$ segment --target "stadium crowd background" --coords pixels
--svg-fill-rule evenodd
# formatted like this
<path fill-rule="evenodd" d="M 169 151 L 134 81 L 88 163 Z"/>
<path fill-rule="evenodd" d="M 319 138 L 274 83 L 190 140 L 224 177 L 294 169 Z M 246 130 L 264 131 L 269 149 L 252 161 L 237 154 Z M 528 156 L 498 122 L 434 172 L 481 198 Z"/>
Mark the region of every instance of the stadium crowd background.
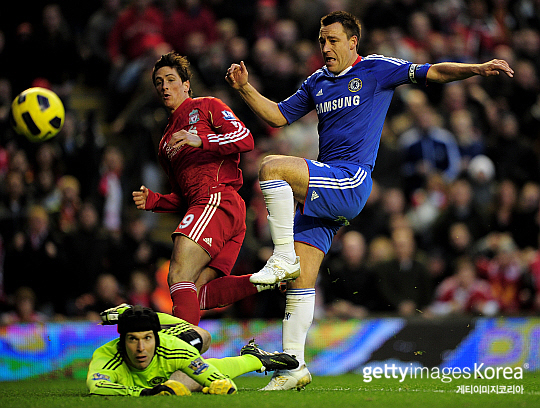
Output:
<path fill-rule="evenodd" d="M 188 56 L 195 74 L 191 85 L 196 96 L 214 95 L 225 101 L 253 132 L 257 148 L 242 158 L 244 185 L 240 192 L 248 208 L 248 234 L 233 273 L 242 274 L 258 271 L 271 253 L 271 241 L 266 222 L 266 211 L 257 180 L 258 163 L 265 154 L 282 153 L 317 158 L 317 119 L 314 113 L 283 129 L 271 129 L 261 122 L 226 84 L 223 75 L 232 62 L 247 61 L 251 82 L 272 100 L 282 100 L 294 92 L 303 79 L 323 65 L 317 41 L 320 16 L 338 9 L 354 12 L 362 22 L 361 55 L 376 53 L 420 63 L 445 61 L 480 62 L 503 57 L 515 71 L 515 77 L 474 78 L 457 83 L 424 87 L 399 86 L 390 108 L 374 173 L 374 189 L 363 212 L 337 236 L 320 275 L 316 317 L 360 318 L 371 315 L 432 316 L 454 314 L 495 315 L 538 314 L 540 310 L 540 1 L 536 0 L 280 0 L 132 0 L 78 1 L 2 3 L 0 20 L 0 323 L 96 317 L 95 313 L 124 301 L 166 309 L 168 293 L 164 277 L 171 248 L 170 234 L 180 217 L 135 211 L 130 194 L 142 184 L 160 192 L 168 190 L 157 162 L 155 149 L 167 119 L 151 83 L 150 72 L 156 58 L 172 49 Z M 67 109 L 64 130 L 51 141 L 34 145 L 12 131 L 9 124 L 9 107 L 16 94 L 31 86 L 51 87 L 63 100 Z M 207 312 L 206 317 L 282 318 L 285 301 L 280 291 L 265 291 L 224 309 Z M 128 18 L 119 17 L 133 6 L 143 11 Z"/>

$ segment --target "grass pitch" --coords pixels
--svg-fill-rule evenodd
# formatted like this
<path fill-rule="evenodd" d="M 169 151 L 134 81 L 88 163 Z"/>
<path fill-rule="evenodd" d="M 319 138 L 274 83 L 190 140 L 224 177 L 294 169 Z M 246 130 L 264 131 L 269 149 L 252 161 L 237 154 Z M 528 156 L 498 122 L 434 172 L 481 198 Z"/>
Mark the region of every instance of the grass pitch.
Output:
<path fill-rule="evenodd" d="M 189 397 L 100 397 L 88 395 L 84 381 L 80 380 L 38 379 L 15 382 L 0 382 L 0 408 L 54 408 L 59 407 L 74 408 L 136 408 L 140 407 L 159 408 L 186 406 L 190 407 L 235 408 L 249 407 L 260 408 L 274 408 L 278 407 L 301 408 L 389 407 L 393 408 L 406 407 L 464 407 L 471 408 L 478 407 L 487 408 L 491 403 L 503 407 L 540 407 L 540 372 L 525 373 L 523 379 L 515 380 L 485 380 L 479 379 L 455 380 L 450 383 L 444 383 L 437 379 L 407 379 L 401 383 L 395 379 L 378 379 L 368 383 L 362 382 L 362 376 L 351 374 L 332 377 L 314 377 L 314 382 L 303 391 L 263 392 L 257 391 L 268 382 L 271 376 L 245 376 L 234 379 L 239 389 L 238 394 L 230 396 L 214 396 L 197 393 Z M 523 394 L 457 394 L 457 385 L 478 385 L 501 386 L 516 385 L 523 386 Z"/>

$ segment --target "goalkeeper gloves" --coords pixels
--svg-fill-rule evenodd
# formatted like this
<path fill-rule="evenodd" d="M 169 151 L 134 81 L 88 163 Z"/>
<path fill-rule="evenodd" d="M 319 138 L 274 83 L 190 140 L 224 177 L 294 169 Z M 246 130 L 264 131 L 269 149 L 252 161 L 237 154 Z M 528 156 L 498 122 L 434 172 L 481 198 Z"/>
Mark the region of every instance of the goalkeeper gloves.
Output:
<path fill-rule="evenodd" d="M 172 395 L 183 396 L 187 396 L 191 395 L 190 390 L 183 384 L 177 381 L 169 380 L 164 383 L 149 389 L 143 389 L 140 394 L 140 396 L 152 396 L 159 395 L 168 396 Z"/>
<path fill-rule="evenodd" d="M 101 325 L 113 325 L 118 323 L 118 319 L 120 314 L 121 314 L 126 310 L 132 307 L 131 305 L 124 303 L 117 306 L 106 310 L 100 313 L 100 317 L 102 321 Z"/>
<path fill-rule="evenodd" d="M 216 380 L 210 383 L 209 387 L 204 387 L 202 392 L 206 394 L 222 395 L 229 394 L 234 394 L 237 392 L 237 388 L 233 381 L 229 379 L 223 379 L 219 380 Z"/>

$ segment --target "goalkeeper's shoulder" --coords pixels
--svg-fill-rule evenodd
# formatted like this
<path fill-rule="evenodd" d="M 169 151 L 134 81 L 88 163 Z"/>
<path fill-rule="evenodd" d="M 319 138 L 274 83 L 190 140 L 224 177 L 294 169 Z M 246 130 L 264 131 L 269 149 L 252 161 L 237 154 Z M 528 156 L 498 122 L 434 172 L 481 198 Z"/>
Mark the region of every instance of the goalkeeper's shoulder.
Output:
<path fill-rule="evenodd" d="M 169 333 L 165 331 L 158 332 L 159 340 L 159 345 L 156 349 L 156 354 L 169 359 L 182 358 L 191 358 L 199 355 L 198 350 L 182 339 L 178 337 L 174 334 Z"/>

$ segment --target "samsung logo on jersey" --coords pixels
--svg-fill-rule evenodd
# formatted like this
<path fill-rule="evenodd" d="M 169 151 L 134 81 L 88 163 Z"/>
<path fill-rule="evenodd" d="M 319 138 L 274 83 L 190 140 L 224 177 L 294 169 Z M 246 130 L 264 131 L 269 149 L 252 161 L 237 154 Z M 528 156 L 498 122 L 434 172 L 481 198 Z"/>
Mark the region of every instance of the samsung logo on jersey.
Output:
<path fill-rule="evenodd" d="M 345 97 L 323 102 L 315 105 L 316 111 L 319 114 L 328 112 L 352 106 L 358 106 L 360 103 L 360 98 L 358 95 Z"/>

